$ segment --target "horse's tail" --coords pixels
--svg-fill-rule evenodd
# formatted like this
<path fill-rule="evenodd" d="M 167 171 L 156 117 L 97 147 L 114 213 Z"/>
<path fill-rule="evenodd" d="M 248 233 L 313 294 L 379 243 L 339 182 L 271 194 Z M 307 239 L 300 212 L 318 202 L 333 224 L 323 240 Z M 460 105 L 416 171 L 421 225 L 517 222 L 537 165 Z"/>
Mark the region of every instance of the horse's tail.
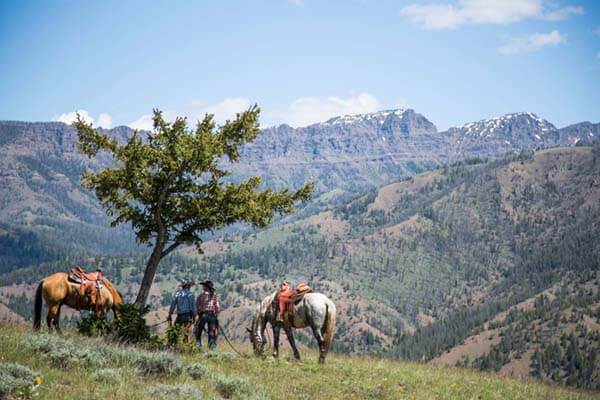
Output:
<path fill-rule="evenodd" d="M 39 284 L 36 291 L 35 295 L 34 308 L 34 317 L 33 326 L 34 330 L 39 330 L 41 323 L 41 315 L 43 303 L 42 293 L 43 289 L 43 285 L 44 281 L 42 280 Z"/>
<path fill-rule="evenodd" d="M 325 333 L 324 334 L 324 345 L 327 352 L 330 348 L 331 344 L 333 340 L 334 330 L 336 322 L 336 309 L 332 302 L 331 304 L 326 304 L 326 312 L 324 324 Z"/>

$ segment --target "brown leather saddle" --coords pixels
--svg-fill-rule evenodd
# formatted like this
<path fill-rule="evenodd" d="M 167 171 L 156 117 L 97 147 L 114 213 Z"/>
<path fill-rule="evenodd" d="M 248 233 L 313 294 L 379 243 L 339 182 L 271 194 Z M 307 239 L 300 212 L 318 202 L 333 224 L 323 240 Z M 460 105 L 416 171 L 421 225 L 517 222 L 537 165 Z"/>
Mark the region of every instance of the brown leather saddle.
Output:
<path fill-rule="evenodd" d="M 104 286 L 103 283 L 104 276 L 100 270 L 96 270 L 95 272 L 86 272 L 79 266 L 75 266 L 70 269 L 68 277 L 70 281 L 79 285 L 79 293 L 81 297 L 87 298 L 89 305 L 92 306 L 96 305 L 99 291 Z"/>
<path fill-rule="evenodd" d="M 296 294 L 293 296 L 292 301 L 293 305 L 297 305 L 301 302 L 304 297 L 305 294 L 312 292 L 312 288 L 311 288 L 306 284 L 304 283 L 300 283 L 296 288 Z"/>
<path fill-rule="evenodd" d="M 294 312 L 294 307 L 300 303 L 303 299 L 306 294 L 312 292 L 312 288 L 310 288 L 307 284 L 301 283 L 295 288 L 295 293 L 285 304 L 284 316 L 286 315 L 290 315 Z M 273 306 L 277 309 L 279 302 L 279 291 L 275 297 L 273 302 Z"/>

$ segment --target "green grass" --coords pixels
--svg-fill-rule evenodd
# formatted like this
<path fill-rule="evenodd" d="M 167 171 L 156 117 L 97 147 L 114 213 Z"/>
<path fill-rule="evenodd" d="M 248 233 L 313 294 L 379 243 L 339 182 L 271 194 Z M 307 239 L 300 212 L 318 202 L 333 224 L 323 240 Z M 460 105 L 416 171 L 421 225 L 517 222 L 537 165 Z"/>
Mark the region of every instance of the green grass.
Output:
<path fill-rule="evenodd" d="M 303 351 L 304 361 L 294 362 L 288 353 L 282 352 L 280 359 L 250 357 L 244 358 L 232 354 L 223 342 L 219 343 L 221 352 L 183 354 L 153 353 L 145 350 L 108 344 L 99 339 L 84 338 L 68 331 L 62 337 L 33 334 L 27 326 L 14 326 L 0 323 L 0 364 L 18 363 L 42 374 L 43 382 L 36 390 L 40 399 L 158 399 L 162 398 L 245 399 L 276 399 L 290 397 L 297 399 L 586 399 L 599 398 L 599 394 L 543 384 L 535 381 L 511 379 L 465 369 L 439 368 L 424 364 L 331 354 L 325 366 L 317 365 L 315 351 Z M 53 364 L 51 352 L 60 352 L 62 348 L 77 349 L 76 354 L 99 358 L 94 362 L 88 361 Z M 241 352 L 250 353 L 249 346 L 238 343 Z"/>

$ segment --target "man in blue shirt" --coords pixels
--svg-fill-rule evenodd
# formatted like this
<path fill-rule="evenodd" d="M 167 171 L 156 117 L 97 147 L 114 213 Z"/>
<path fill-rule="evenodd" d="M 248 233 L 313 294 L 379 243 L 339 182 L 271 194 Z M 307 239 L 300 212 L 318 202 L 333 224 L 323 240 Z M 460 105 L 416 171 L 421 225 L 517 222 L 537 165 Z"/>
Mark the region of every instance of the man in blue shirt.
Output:
<path fill-rule="evenodd" d="M 192 281 L 183 281 L 181 284 L 181 288 L 176 293 L 170 308 L 167 320 L 171 323 L 173 311 L 177 310 L 177 316 L 175 320 L 175 325 L 182 325 L 184 329 L 184 339 L 186 342 L 190 342 L 191 336 L 191 331 L 197 311 L 196 309 L 195 296 L 191 291 Z"/>

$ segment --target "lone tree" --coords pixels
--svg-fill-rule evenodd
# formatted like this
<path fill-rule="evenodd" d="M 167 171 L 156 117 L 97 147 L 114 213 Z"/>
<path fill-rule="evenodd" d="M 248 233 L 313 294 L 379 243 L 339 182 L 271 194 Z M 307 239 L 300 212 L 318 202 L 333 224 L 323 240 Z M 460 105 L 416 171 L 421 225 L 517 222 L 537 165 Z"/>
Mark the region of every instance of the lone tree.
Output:
<path fill-rule="evenodd" d="M 104 151 L 112 156 L 115 162 L 114 167 L 106 167 L 95 173 L 87 171 L 81 176 L 84 186 L 94 191 L 112 220 L 112 226 L 127 222 L 131 224 L 139 242 L 153 246 L 135 303 L 138 307 L 144 307 L 160 261 L 182 244 L 194 244 L 201 253 L 202 234 L 238 222 L 247 222 L 261 228 L 270 223 L 275 213 L 291 213 L 296 202 L 309 200 L 314 190 L 311 182 L 294 192 L 288 191 L 258 190 L 262 179 L 257 176 L 238 184 L 222 179 L 231 174 L 223 166 L 223 161 L 239 162 L 239 149 L 243 144 L 253 141 L 259 133 L 258 119 L 260 111 L 256 105 L 217 128 L 212 115 L 207 114 L 194 130 L 187 129 L 186 118 L 178 118 L 172 123 L 165 122 L 160 110 L 153 110 L 153 130 L 144 140 L 137 130 L 124 144 L 95 129 L 79 117 L 75 123 L 78 133 L 78 144 L 81 151 L 91 158 Z"/>

